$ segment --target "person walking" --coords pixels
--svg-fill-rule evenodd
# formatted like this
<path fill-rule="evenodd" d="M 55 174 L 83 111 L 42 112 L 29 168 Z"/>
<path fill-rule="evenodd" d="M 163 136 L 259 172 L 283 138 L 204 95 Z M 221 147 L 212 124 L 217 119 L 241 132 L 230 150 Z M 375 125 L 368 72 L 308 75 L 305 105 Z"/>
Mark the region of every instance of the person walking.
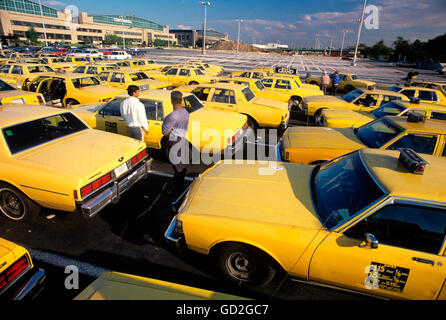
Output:
<path fill-rule="evenodd" d="M 327 90 L 331 80 L 329 76 L 325 70 L 323 74 L 321 77 L 320 81 L 321 85 L 321 89 L 324 93 L 324 96 L 327 92 Z"/>
<path fill-rule="evenodd" d="M 332 84 L 331 93 L 333 96 L 336 96 L 337 92 L 340 82 L 340 77 L 338 73 L 338 71 L 335 71 L 333 78 Z"/>
<path fill-rule="evenodd" d="M 186 174 L 186 166 L 185 151 L 187 147 L 185 138 L 189 125 L 189 113 L 182 105 L 183 96 L 181 92 L 177 91 L 172 91 L 171 96 L 171 101 L 174 111 L 165 118 L 162 125 L 162 134 L 168 138 L 168 157 L 174 171 L 174 191 L 177 195 L 182 192 L 184 188 L 184 181 Z"/>
<path fill-rule="evenodd" d="M 140 91 L 138 86 L 134 85 L 130 85 L 128 88 L 128 94 L 130 97 L 122 101 L 120 105 L 120 109 L 121 115 L 124 119 L 128 127 L 130 137 L 144 142 L 144 131 L 147 135 L 149 129 L 146 114 L 145 108 L 138 98 Z"/>

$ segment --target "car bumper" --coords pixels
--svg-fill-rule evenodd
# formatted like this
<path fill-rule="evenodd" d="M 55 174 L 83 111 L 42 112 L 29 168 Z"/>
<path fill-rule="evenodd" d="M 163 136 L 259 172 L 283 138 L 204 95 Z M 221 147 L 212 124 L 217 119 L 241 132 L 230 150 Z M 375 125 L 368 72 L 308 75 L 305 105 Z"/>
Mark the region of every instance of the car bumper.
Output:
<path fill-rule="evenodd" d="M 78 202 L 77 205 L 80 212 L 86 217 L 90 218 L 94 216 L 111 203 L 118 203 L 121 195 L 128 190 L 139 181 L 145 179 L 148 175 L 148 173 L 151 168 L 152 158 L 139 164 L 125 176 L 116 181 L 110 186 L 97 195 L 85 202 Z"/>
<path fill-rule="evenodd" d="M 181 251 L 187 248 L 185 240 L 184 235 L 177 232 L 176 229 L 177 216 L 175 216 L 171 222 L 167 230 L 166 231 L 164 236 L 166 240 L 169 245 L 175 246 L 178 251 Z"/>
<path fill-rule="evenodd" d="M 245 144 L 246 144 L 248 137 L 248 131 L 251 129 L 247 129 L 239 136 L 233 144 L 227 146 L 224 152 L 224 154 L 228 154 L 233 155 L 237 153 L 241 150 L 243 150 Z"/>
<path fill-rule="evenodd" d="M 10 300 L 31 300 L 35 298 L 39 294 L 43 288 L 43 284 L 46 277 L 46 272 L 42 269 L 34 268 L 30 269 L 24 274 L 10 287 L 2 293 L 1 297 Z"/>

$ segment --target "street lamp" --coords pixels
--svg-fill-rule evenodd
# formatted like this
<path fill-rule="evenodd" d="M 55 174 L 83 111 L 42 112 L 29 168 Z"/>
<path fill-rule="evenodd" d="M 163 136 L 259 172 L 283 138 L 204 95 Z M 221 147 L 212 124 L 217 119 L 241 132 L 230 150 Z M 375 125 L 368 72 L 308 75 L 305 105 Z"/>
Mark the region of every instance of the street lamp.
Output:
<path fill-rule="evenodd" d="M 203 33 L 203 39 L 202 54 L 205 55 L 206 53 L 205 49 L 206 47 L 206 9 L 208 5 L 209 7 L 211 3 L 207 1 L 202 1 L 201 3 L 204 7 L 204 16 Z"/>
<path fill-rule="evenodd" d="M 244 21 L 240 19 L 237 19 L 238 25 L 238 36 L 237 40 L 238 38 L 237 43 L 237 53 L 239 53 L 240 37 L 240 23 Z"/>
<path fill-rule="evenodd" d="M 343 36 L 341 49 L 340 58 L 342 59 L 343 52 L 345 40 L 345 37 L 346 33 L 349 33 L 353 31 L 349 30 L 343 30 Z"/>
<path fill-rule="evenodd" d="M 364 22 L 364 18 L 366 6 L 366 0 L 364 0 L 363 8 L 358 30 L 357 40 L 355 50 L 354 58 L 352 64 L 352 66 L 356 66 L 356 62 L 357 58 L 358 49 L 360 41 L 360 37 L 363 23 Z"/>

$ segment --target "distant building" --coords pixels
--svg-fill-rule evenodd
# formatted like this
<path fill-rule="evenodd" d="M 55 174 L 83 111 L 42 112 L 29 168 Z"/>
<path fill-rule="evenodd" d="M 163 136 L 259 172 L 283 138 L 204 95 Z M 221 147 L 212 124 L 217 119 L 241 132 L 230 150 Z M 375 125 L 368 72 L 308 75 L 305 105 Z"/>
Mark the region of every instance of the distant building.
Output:
<path fill-rule="evenodd" d="M 116 15 L 90 15 L 85 12 L 80 12 L 78 17 L 72 17 L 71 11 L 65 9 L 61 11 L 47 6 L 42 5 L 42 10 L 44 21 L 46 35 L 49 43 L 59 42 L 74 43 L 83 43 L 87 38 L 94 44 L 100 44 L 104 39 L 107 34 L 112 34 L 117 35 L 125 39 L 129 43 L 140 44 L 144 43 L 148 44 L 153 43 L 156 39 L 165 40 L 176 45 L 176 38 L 169 31 L 169 27 L 161 25 L 145 19 L 136 17 L 133 15 L 128 16 Z M 0 0 L 0 36 L 16 35 L 21 40 L 26 40 L 26 32 L 31 26 L 35 29 L 39 36 L 38 40 L 43 42 L 45 40 L 40 8 L 38 3 L 28 0 Z"/>
<path fill-rule="evenodd" d="M 170 33 L 175 35 L 178 45 L 181 45 L 185 47 L 194 47 L 201 46 L 203 39 L 203 30 L 191 30 L 175 29 L 171 29 Z M 228 35 L 218 32 L 214 30 L 206 30 L 206 45 L 212 44 L 221 40 L 228 40 Z"/>

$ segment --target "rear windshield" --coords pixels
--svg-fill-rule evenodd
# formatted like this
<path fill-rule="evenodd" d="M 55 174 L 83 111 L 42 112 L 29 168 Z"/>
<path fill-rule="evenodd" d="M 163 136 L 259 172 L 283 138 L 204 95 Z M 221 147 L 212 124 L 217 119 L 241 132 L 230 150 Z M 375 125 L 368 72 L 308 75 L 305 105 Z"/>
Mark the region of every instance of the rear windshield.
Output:
<path fill-rule="evenodd" d="M 195 95 L 191 95 L 183 98 L 183 105 L 189 113 L 192 113 L 204 107 L 204 105 L 199 101 Z"/>
<path fill-rule="evenodd" d="M 74 86 L 76 89 L 83 88 L 91 86 L 95 86 L 100 84 L 100 81 L 95 77 L 87 77 L 83 78 L 71 79 Z"/>
<path fill-rule="evenodd" d="M 0 91 L 4 91 L 15 90 L 17 90 L 11 86 L 4 81 L 2 80 L 0 80 Z"/>
<path fill-rule="evenodd" d="M 255 95 L 250 88 L 246 88 L 242 90 L 242 94 L 243 93 L 245 97 L 248 102 L 255 98 Z"/>
<path fill-rule="evenodd" d="M 136 81 L 140 80 L 149 79 L 149 78 L 145 73 L 141 72 L 136 72 L 138 73 L 134 73 L 130 74 L 130 77 L 132 81 Z"/>
<path fill-rule="evenodd" d="M 84 123 L 71 113 L 64 113 L 57 115 L 35 120 L 5 128 L 2 129 L 3 135 L 12 154 L 20 152 L 49 142 L 68 135 L 84 130 L 88 128 Z"/>

